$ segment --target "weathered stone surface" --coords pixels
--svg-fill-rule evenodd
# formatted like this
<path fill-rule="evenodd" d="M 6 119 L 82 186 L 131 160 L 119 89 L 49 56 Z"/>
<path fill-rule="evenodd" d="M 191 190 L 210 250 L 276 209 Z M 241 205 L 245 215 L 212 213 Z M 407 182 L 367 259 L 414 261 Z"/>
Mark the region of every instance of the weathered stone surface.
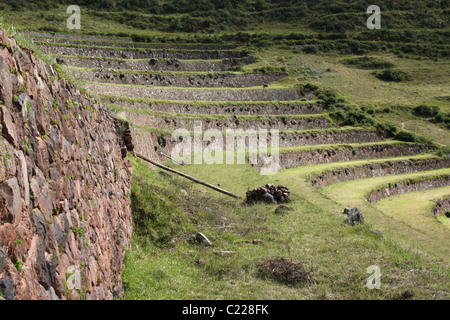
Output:
<path fill-rule="evenodd" d="M 21 215 L 22 211 L 22 200 L 19 186 L 17 178 L 13 178 L 8 180 L 0 184 L 0 202 L 3 200 L 6 209 L 9 214 L 7 220 L 16 223 L 20 220 Z"/>
<path fill-rule="evenodd" d="M 0 281 L 0 292 L 2 293 L 6 300 L 13 300 L 14 298 L 14 292 L 13 279 L 9 276 L 1 280 Z"/>
<path fill-rule="evenodd" d="M 343 213 L 347 215 L 347 221 L 350 226 L 354 226 L 356 222 L 357 223 L 364 223 L 364 218 L 358 208 L 354 207 L 356 208 L 349 209 L 351 208 L 345 208 Z"/>
<path fill-rule="evenodd" d="M 131 163 L 122 157 L 120 142 L 111 113 L 98 102 L 83 94 L 66 80 L 62 79 L 51 67 L 36 59 L 31 51 L 13 45 L 7 50 L 0 43 L 0 97 L 8 107 L 0 103 L 0 125 L 2 133 L 0 137 L 0 238 L 0 289 L 5 299 L 78 299 L 85 295 L 87 299 L 113 299 L 113 292 L 120 295 L 122 286 L 120 274 L 122 269 L 125 249 L 130 247 L 132 228 L 130 200 L 126 195 L 130 193 Z M 81 280 L 81 287 L 71 290 L 63 285 L 68 267 L 81 265 L 84 276 Z M 5 100 L 17 95 L 13 105 Z M 16 267 L 20 260 L 21 272 Z"/>
<path fill-rule="evenodd" d="M 0 120 L 2 127 L 2 134 L 9 143 L 13 145 L 13 147 L 17 148 L 18 146 L 18 142 L 15 125 L 14 124 L 11 117 L 10 112 L 5 106 L 0 106 Z"/>
<path fill-rule="evenodd" d="M 9 68 L 8 60 L 3 51 L 4 50 L 0 50 L 0 100 L 2 100 L 5 105 L 11 106 L 12 104 L 12 85 L 11 74 Z"/>

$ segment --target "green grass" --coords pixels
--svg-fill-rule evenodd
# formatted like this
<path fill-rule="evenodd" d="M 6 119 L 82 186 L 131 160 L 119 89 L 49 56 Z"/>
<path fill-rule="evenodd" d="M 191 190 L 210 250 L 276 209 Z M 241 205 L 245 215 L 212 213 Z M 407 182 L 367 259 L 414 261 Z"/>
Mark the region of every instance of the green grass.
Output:
<path fill-rule="evenodd" d="M 280 105 L 285 104 L 300 105 L 304 105 L 315 104 L 319 102 L 316 100 L 303 101 L 297 100 L 271 101 L 212 101 L 190 100 L 166 100 L 158 99 L 140 98 L 134 97 L 116 96 L 100 94 L 101 99 L 116 99 L 122 101 L 141 103 L 149 104 L 149 105 L 158 103 L 163 104 L 178 104 L 187 105 L 206 106 L 210 105 L 217 106 L 235 106 L 258 105 Z"/>
<path fill-rule="evenodd" d="M 450 223 L 448 218 L 438 219 L 431 213 L 431 209 L 436 203 L 432 201 L 448 195 L 450 191 L 450 186 L 439 188 L 437 188 L 404 194 L 383 199 L 378 202 L 375 207 L 383 212 L 387 215 L 395 219 L 403 221 L 414 229 L 421 230 L 432 236 L 434 236 L 436 232 L 441 232 L 441 227 L 450 228 Z M 445 246 L 445 243 L 440 244 Z M 423 226 L 429 226 L 426 228 Z"/>
<path fill-rule="evenodd" d="M 151 232 L 136 225 L 131 251 L 127 253 L 123 275 L 125 299 L 355 299 L 387 299 L 398 298 L 406 291 L 412 292 L 415 299 L 430 298 L 444 299 L 448 294 L 445 278 L 448 274 L 448 267 L 424 260 L 416 254 L 401 248 L 388 239 L 382 240 L 371 232 L 372 226 L 370 221 L 364 226 L 348 227 L 343 216 L 334 214 L 333 210 L 321 208 L 307 200 L 301 187 L 286 174 L 269 178 L 261 176 L 248 165 L 218 166 L 175 166 L 180 170 L 216 185 L 220 182 L 221 188 L 243 195 L 248 187 L 252 188 L 268 183 L 288 185 L 292 192 L 291 212 L 282 216 L 274 215 L 276 206 L 261 204 L 250 206 L 243 205 L 241 201 L 229 198 L 210 189 L 199 192 L 199 186 L 177 177 L 164 178 L 155 171 L 149 171 L 141 161 L 132 159 L 135 178 L 132 187 L 141 202 L 149 202 L 148 211 L 133 210 L 134 221 L 141 221 L 136 215 L 180 215 L 182 223 L 187 223 L 183 228 L 177 227 L 175 221 L 170 237 L 181 237 L 181 242 L 151 242 L 145 233 Z M 303 263 L 306 269 L 313 271 L 314 281 L 294 286 L 284 285 L 262 275 L 259 270 L 262 261 L 282 256 Z M 380 266 L 383 275 L 381 290 L 370 290 L 364 287 L 368 276 L 366 272 L 367 267 L 374 264 Z M 188 242 L 190 233 L 202 232 L 214 243 L 212 248 Z M 148 201 L 157 193 L 158 197 L 171 204 L 170 208 L 152 205 L 153 201 Z M 228 257 L 214 255 L 213 250 L 230 250 L 236 253 Z M 252 239 L 260 238 L 264 241 L 259 245 L 252 244 Z M 188 191 L 188 198 L 181 193 L 181 189 Z M 203 264 L 196 263 L 202 258 Z M 137 188 L 147 190 L 137 192 Z M 237 184 L 237 180 L 246 182 Z M 335 242 L 328 239 L 340 239 Z"/>

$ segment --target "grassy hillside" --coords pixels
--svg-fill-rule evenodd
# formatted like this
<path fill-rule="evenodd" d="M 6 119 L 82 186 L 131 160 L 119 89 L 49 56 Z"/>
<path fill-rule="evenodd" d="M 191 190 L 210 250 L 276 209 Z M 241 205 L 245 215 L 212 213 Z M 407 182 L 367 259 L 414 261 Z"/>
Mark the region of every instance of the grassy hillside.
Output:
<path fill-rule="evenodd" d="M 156 142 L 144 140 L 145 134 L 168 135 L 172 130 L 136 123 L 143 119 L 164 119 L 169 124 L 177 121 L 200 120 L 210 123 L 225 122 L 267 121 L 269 117 L 260 109 L 252 114 L 235 115 L 231 113 L 189 113 L 190 108 L 244 109 L 256 107 L 313 104 L 324 108 L 315 115 L 272 115 L 271 119 L 282 119 L 288 124 L 303 118 L 325 117 L 334 128 L 311 130 L 311 135 L 323 131 L 336 132 L 359 128 L 356 134 L 370 131 L 387 135 L 385 141 L 354 143 L 353 147 L 363 146 L 381 150 L 383 146 L 425 144 L 432 147 L 427 153 L 394 155 L 389 157 L 365 158 L 310 165 L 284 170 L 273 176 L 262 176 L 250 165 L 167 165 L 244 197 L 247 190 L 267 184 L 288 185 L 292 194 L 289 209 L 277 211 L 278 205 L 258 204 L 248 205 L 171 174 L 149 169 L 142 161 L 130 156 L 133 166 L 132 205 L 134 228 L 132 250 L 127 253 L 123 275 L 125 299 L 449 299 L 449 275 L 448 217 L 430 217 L 433 201 L 449 194 L 448 186 L 384 199 L 373 205 L 364 199 L 366 194 L 377 187 L 403 178 L 425 176 L 433 171 L 362 177 L 356 180 L 333 184 L 323 189 L 314 188 L 308 179 L 331 169 L 344 171 L 358 166 L 419 158 L 444 160 L 450 153 L 449 0 L 400 1 L 382 0 L 377 3 L 382 9 L 382 30 L 366 30 L 368 1 L 200 0 L 101 0 L 39 1 L 5 0 L 0 5 L 4 19 L 20 30 L 29 30 L 67 35 L 120 37 L 114 40 L 70 39 L 64 43 L 48 34 L 20 40 L 37 50 L 37 45 L 91 49 L 102 47 L 117 53 L 124 49 L 120 46 L 133 40 L 139 51 L 146 51 L 139 45 L 190 44 L 229 44 L 256 57 L 255 63 L 235 66 L 226 71 L 235 75 L 264 74 L 281 71 L 287 73 L 287 77 L 263 87 L 230 88 L 220 87 L 207 89 L 215 92 L 278 89 L 295 89 L 309 98 L 292 101 L 208 101 L 189 97 L 184 99 L 136 96 L 114 97 L 120 89 L 155 89 L 155 87 L 132 83 L 102 85 L 111 89 L 111 93 L 95 92 L 116 115 L 127 113 L 135 115 L 136 139 L 143 139 L 144 146 L 156 147 Z M 208 73 L 197 71 L 156 71 L 104 68 L 111 61 L 141 63 L 149 59 L 123 59 L 118 55 L 111 57 L 72 56 L 53 53 L 45 58 L 70 76 L 70 70 L 99 72 L 107 69 L 113 73 L 189 77 Z M 298 283 L 277 281 L 263 266 L 269 259 L 286 258 L 302 266 L 308 276 Z M 318 158 L 346 147 L 350 144 L 303 145 L 300 141 L 296 146 L 283 148 L 282 153 L 316 150 Z M 79 4 L 82 8 L 82 30 L 66 30 L 67 9 L 68 4 Z M 380 266 L 382 274 L 382 290 L 371 290 L 365 287 L 369 265 Z M 344 208 L 355 206 L 362 210 L 367 223 L 350 227 L 342 213 Z M 99 61 L 104 65 L 94 68 L 66 66 L 62 68 L 55 62 L 69 58 Z M 184 113 L 154 111 L 155 106 L 187 106 Z M 212 241 L 212 246 L 205 246 L 191 237 L 200 231 Z M 156 87 L 162 90 L 201 92 L 204 88 Z M 76 80 L 76 85 L 94 85 Z M 197 60 L 220 63 L 221 60 Z"/>

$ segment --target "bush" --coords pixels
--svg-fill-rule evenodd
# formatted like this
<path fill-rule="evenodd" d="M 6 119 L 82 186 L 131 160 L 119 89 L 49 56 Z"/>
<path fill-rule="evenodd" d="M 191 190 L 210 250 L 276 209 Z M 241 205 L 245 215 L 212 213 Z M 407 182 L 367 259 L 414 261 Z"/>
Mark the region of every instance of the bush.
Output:
<path fill-rule="evenodd" d="M 384 69 L 393 68 L 394 64 L 390 62 L 382 60 L 383 59 L 378 58 L 363 56 L 365 57 L 362 57 L 347 59 L 342 60 L 342 64 L 343 63 L 350 66 L 361 69 Z"/>
<path fill-rule="evenodd" d="M 387 69 L 382 71 L 376 72 L 374 73 L 377 78 L 381 80 L 391 82 L 391 81 L 396 82 L 403 82 L 412 80 L 412 76 L 408 73 L 404 71 L 396 69 Z"/>
<path fill-rule="evenodd" d="M 433 117 L 437 116 L 440 112 L 440 111 L 439 107 L 435 106 L 419 105 L 413 109 L 413 112 L 417 115 L 423 117 Z"/>

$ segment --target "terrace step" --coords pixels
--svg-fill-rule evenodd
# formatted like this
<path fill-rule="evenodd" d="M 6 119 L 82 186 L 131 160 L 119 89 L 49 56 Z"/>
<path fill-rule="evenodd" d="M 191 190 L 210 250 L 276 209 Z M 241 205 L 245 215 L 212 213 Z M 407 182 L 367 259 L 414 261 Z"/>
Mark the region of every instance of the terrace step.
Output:
<path fill-rule="evenodd" d="M 209 51 L 201 50 L 196 50 L 154 49 L 135 49 L 115 47 L 78 46 L 74 45 L 68 45 L 45 43 L 37 43 L 39 47 L 44 53 L 65 55 L 72 56 L 84 56 L 107 57 L 126 59 L 170 59 L 193 60 L 199 59 L 206 60 L 241 58 L 248 56 L 247 52 L 231 50 L 224 50 L 220 51 L 216 50 Z"/>
<path fill-rule="evenodd" d="M 450 159 L 437 157 L 429 157 L 427 158 L 415 158 L 399 160 L 388 160 L 381 162 L 373 162 L 350 166 L 344 166 L 337 168 L 332 168 L 310 176 L 308 179 L 313 186 L 320 188 L 330 185 L 347 181 L 375 177 L 397 174 L 409 173 L 446 168 L 450 167 Z"/>
<path fill-rule="evenodd" d="M 276 140 L 279 147 L 286 147 L 311 145 L 309 146 L 328 144 L 332 143 L 337 144 L 341 143 L 373 142 L 382 141 L 385 137 L 377 132 L 361 128 L 340 128 L 338 129 L 310 130 L 280 130 L 278 134 L 279 139 Z M 173 131 L 157 128 L 147 127 L 134 123 L 135 127 L 139 127 L 139 138 L 146 141 L 146 145 L 155 148 L 169 155 L 179 140 L 172 138 Z M 237 139 L 241 138 L 244 142 L 244 148 L 249 149 L 249 135 L 254 134 L 256 143 L 262 145 L 272 146 L 272 133 L 269 129 L 267 134 L 259 131 L 252 132 L 248 130 L 243 137 L 239 135 L 239 131 L 236 131 Z M 232 136 L 233 132 L 222 131 L 221 133 L 225 141 L 228 133 Z M 209 139 L 203 139 L 203 146 L 206 147 L 209 143 Z M 208 137 L 208 132 L 202 131 L 202 137 Z M 227 147 L 226 140 L 223 148 Z M 194 135 L 193 130 L 189 134 Z"/>
<path fill-rule="evenodd" d="M 60 44 L 77 46 L 82 45 L 102 47 L 106 46 L 124 48 L 141 48 L 164 49 L 200 50 L 235 50 L 239 45 L 226 45 L 204 44 L 191 43 L 185 44 L 157 43 L 134 42 L 129 39 L 123 38 L 108 40 L 75 39 L 67 39 L 60 37 L 32 36 L 32 40 L 39 44 L 40 43 Z"/>
<path fill-rule="evenodd" d="M 411 192 L 420 191 L 443 187 L 450 186 L 450 169 L 446 168 L 445 172 L 438 174 L 432 174 L 411 178 L 405 178 L 400 180 L 392 181 L 387 184 L 382 185 L 373 190 L 367 194 L 366 198 L 369 202 L 374 203 L 378 202 L 382 199 Z"/>
<path fill-rule="evenodd" d="M 113 96 L 131 97 L 133 98 L 138 97 L 142 98 L 168 100 L 185 100 L 218 101 L 290 101 L 302 98 L 295 89 L 228 89 L 218 88 L 208 89 L 186 88 L 169 88 L 123 85 L 116 85 L 101 83 L 86 83 L 85 88 L 98 94 Z"/>
<path fill-rule="evenodd" d="M 413 155 L 431 151 L 435 149 L 426 145 L 388 140 L 383 142 L 350 144 L 341 144 L 317 146 L 292 147 L 288 148 L 280 148 L 279 153 L 280 169 L 286 169 L 304 166 L 309 166 L 324 163 L 338 162 L 371 159 L 395 157 Z M 259 161 L 255 168 L 261 168 L 261 164 Z"/>
<path fill-rule="evenodd" d="M 99 41 L 108 41 L 113 42 L 117 41 L 124 42 L 132 42 L 132 38 L 122 37 L 112 37 L 96 36 L 78 35 L 59 33 L 49 32 L 27 31 L 22 32 L 32 37 L 42 37 L 62 39 L 80 40 Z"/>
<path fill-rule="evenodd" d="M 141 126 L 169 130 L 184 129 L 190 131 L 197 131 L 198 126 L 196 122 L 202 125 L 200 131 L 214 129 L 222 131 L 229 129 L 257 130 L 261 129 L 274 130 L 290 130 L 295 129 L 299 130 L 318 129 L 326 129 L 331 127 L 332 125 L 327 115 L 320 114 L 314 115 L 280 116 L 221 116 L 199 115 L 195 116 L 191 115 L 175 114 L 157 114 L 140 110 L 123 109 L 116 114 L 117 117 Z M 110 106 L 109 107 L 120 111 L 120 106 Z"/>
<path fill-rule="evenodd" d="M 179 74 L 159 72 L 124 72 L 120 70 L 88 69 L 84 69 L 68 68 L 67 70 L 74 75 L 82 80 L 114 84 L 127 84 L 151 86 L 197 87 L 207 88 L 218 87 L 222 87 L 241 88 L 267 85 L 272 82 L 279 80 L 287 76 L 285 73 L 259 74 L 212 73 L 190 74 Z"/>
<path fill-rule="evenodd" d="M 136 99 L 116 96 L 102 96 L 102 100 L 111 104 L 118 104 L 122 106 L 137 109 L 159 111 L 174 113 L 197 114 L 232 115 L 298 115 L 315 114 L 323 112 L 323 108 L 321 104 L 316 103 L 313 101 L 292 101 L 254 102 L 216 102 L 214 103 L 206 101 L 180 101 L 176 102 L 168 101 L 161 101 L 150 99 Z"/>
<path fill-rule="evenodd" d="M 63 65 L 77 67 L 112 69 L 141 70 L 142 71 L 176 71 L 180 72 L 184 71 L 199 72 L 214 72 L 227 71 L 234 67 L 254 63 L 255 60 L 253 56 L 247 56 L 243 58 L 239 58 L 215 60 L 191 60 L 169 59 L 138 59 L 130 60 L 118 58 L 107 58 L 87 56 L 76 56 L 54 55 L 58 64 Z"/>

